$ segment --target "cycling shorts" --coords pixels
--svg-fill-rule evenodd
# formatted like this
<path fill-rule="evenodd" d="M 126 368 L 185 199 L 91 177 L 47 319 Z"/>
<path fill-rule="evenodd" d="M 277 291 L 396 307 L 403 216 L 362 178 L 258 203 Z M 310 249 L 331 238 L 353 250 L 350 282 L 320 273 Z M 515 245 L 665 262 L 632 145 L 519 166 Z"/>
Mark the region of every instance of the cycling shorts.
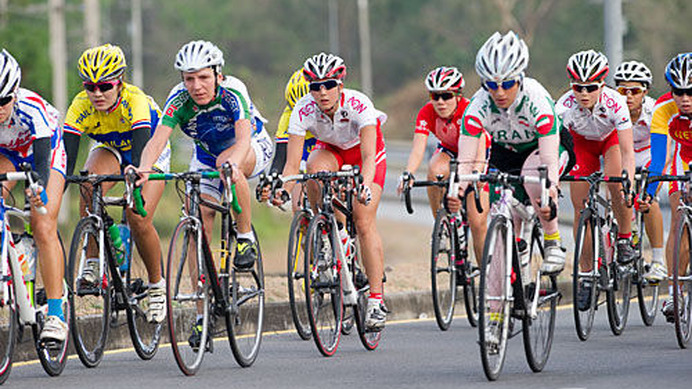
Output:
<path fill-rule="evenodd" d="M 120 166 L 121 173 L 123 173 L 126 166 L 132 164 L 131 153 L 129 150 L 125 152 L 116 148 L 103 143 L 95 143 L 91 149 L 90 153 L 98 149 L 105 149 L 112 153 L 116 158 Z M 162 173 L 168 173 L 170 170 L 171 151 L 170 142 L 167 142 L 166 146 L 152 167 L 155 170 Z"/>
<path fill-rule="evenodd" d="M 589 140 L 573 131 L 569 131 L 573 138 L 574 148 L 574 152 L 576 155 L 576 163 L 571 171 L 570 175 L 577 176 L 587 176 L 602 169 L 600 159 L 613 146 L 619 145 L 617 131 L 613 130 L 611 134 L 607 136 L 604 140 L 600 141 Z"/>

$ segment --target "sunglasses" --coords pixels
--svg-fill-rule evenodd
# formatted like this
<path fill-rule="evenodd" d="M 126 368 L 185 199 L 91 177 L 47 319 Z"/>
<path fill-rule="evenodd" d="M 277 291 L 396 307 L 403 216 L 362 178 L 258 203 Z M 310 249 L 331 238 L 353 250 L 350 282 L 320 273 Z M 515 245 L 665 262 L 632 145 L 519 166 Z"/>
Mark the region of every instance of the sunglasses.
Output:
<path fill-rule="evenodd" d="M 580 84 L 572 83 L 571 86 L 572 90 L 577 93 L 586 90 L 587 93 L 591 93 L 599 89 L 602 85 L 601 83 L 585 84 Z"/>
<path fill-rule="evenodd" d="M 12 95 L 8 95 L 10 96 L 7 96 L 0 98 L 0 106 L 4 107 L 5 106 L 9 104 L 13 99 L 15 97 Z"/>
<path fill-rule="evenodd" d="M 617 90 L 621 95 L 626 95 L 629 93 L 633 95 L 634 96 L 638 95 L 644 92 L 646 89 L 642 87 L 637 86 L 629 87 L 623 86 L 619 86 L 618 85 Z"/>
<path fill-rule="evenodd" d="M 489 81 L 485 81 L 484 84 L 486 88 L 492 90 L 496 90 L 500 87 L 505 90 L 508 90 L 512 88 L 518 81 L 519 80 L 513 79 L 511 80 L 506 80 L 501 82 Z"/>
<path fill-rule="evenodd" d="M 84 89 L 90 92 L 95 92 L 97 89 L 104 93 L 112 89 L 121 82 L 119 80 L 113 80 L 109 81 L 105 81 L 97 83 L 83 82 Z"/>
<path fill-rule="evenodd" d="M 314 92 L 320 91 L 323 86 L 326 90 L 330 90 L 336 87 L 340 84 L 340 81 L 332 79 L 323 81 L 315 82 L 310 82 L 309 87 L 310 91 L 316 91 Z"/>
<path fill-rule="evenodd" d="M 686 95 L 692 97 L 692 88 L 685 89 L 673 88 L 672 89 L 672 94 L 676 96 L 681 96 Z"/>
<path fill-rule="evenodd" d="M 447 101 L 455 97 L 455 94 L 451 92 L 431 92 L 430 94 L 430 98 L 432 101 L 436 101 L 442 98 L 442 100 Z"/>

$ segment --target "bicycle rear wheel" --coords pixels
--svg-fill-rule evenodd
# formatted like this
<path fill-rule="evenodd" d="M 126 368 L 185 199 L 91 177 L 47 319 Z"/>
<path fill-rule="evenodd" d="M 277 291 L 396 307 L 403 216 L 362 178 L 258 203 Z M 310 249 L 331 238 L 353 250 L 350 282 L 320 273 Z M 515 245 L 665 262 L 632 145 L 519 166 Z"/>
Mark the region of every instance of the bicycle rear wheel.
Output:
<path fill-rule="evenodd" d="M 304 285 L 304 269 L 306 233 L 310 219 L 308 211 L 299 211 L 294 215 L 289 234 L 287 264 L 287 278 L 288 284 L 289 302 L 292 318 L 297 332 L 301 339 L 308 340 L 311 338 L 311 333 L 310 326 L 307 315 L 307 310 L 304 298 L 305 294 L 302 288 Z"/>
<path fill-rule="evenodd" d="M 659 296 L 660 282 L 652 282 L 644 278 L 644 274 L 649 270 L 650 265 L 645 261 L 653 259 L 653 249 L 647 233 L 645 230 L 645 225 L 642 220 L 642 216 L 638 214 L 639 232 L 637 247 L 638 258 L 635 263 L 635 270 L 633 273 L 635 283 L 637 288 L 638 304 L 641 317 L 643 322 L 647 327 L 653 324 L 657 311 Z"/>
<path fill-rule="evenodd" d="M 42 313 L 38 313 L 38 321 L 36 325 L 32 326 L 32 330 L 35 342 L 36 351 L 42 366 L 46 372 L 51 376 L 57 376 L 61 374 L 65 366 L 67 361 L 69 341 L 69 337 L 63 342 L 45 342 L 39 339 L 45 318 Z M 62 307 L 64 316 L 69 328 L 70 320 L 70 307 L 67 296 L 67 287 L 64 283 L 63 292 Z M 35 296 L 36 306 L 47 304 L 47 301 L 38 301 Z"/>
<path fill-rule="evenodd" d="M 357 304 L 353 309 L 357 331 L 362 344 L 366 349 L 371 351 L 377 348 L 381 339 L 382 331 L 371 331 L 366 328 L 365 322 L 368 299 L 370 292 L 370 286 L 367 280 L 363 286 L 363 280 L 358 280 L 358 274 L 366 275 L 361 269 L 359 261 L 360 247 L 357 243 L 355 246 L 355 252 L 352 258 L 351 268 L 354 269 L 351 273 L 353 277 L 354 285 L 358 288 L 357 293 Z"/>
<path fill-rule="evenodd" d="M 612 333 L 617 336 L 621 334 L 626 326 L 629 311 L 631 292 L 631 279 L 633 268 L 631 264 L 621 265 L 617 263 L 617 248 L 616 241 L 618 230 L 617 224 L 612 224 L 610 229 L 609 234 L 604 234 L 603 244 L 606 249 L 606 262 L 609 268 L 609 286 L 607 290 L 607 309 L 610 328 Z"/>
<path fill-rule="evenodd" d="M 139 260 L 133 262 L 134 256 L 134 244 L 130 252 L 130 257 L 127 263 L 128 265 L 124 282 L 128 299 L 128 303 L 126 311 L 129 330 L 131 339 L 136 352 L 139 357 L 144 360 L 149 360 L 157 353 L 163 329 L 163 322 L 159 323 L 149 322 L 146 314 L 149 308 L 148 289 L 148 273 L 144 265 L 143 260 L 138 256 Z M 164 269 L 162 259 L 161 262 L 161 269 Z"/>
<path fill-rule="evenodd" d="M 90 368 L 98 365 L 102 359 L 110 327 L 111 297 L 112 290 L 111 276 L 105 258 L 99 259 L 104 267 L 104 277 L 93 285 L 87 285 L 82 282 L 80 270 L 86 268 L 87 258 L 99 252 L 99 247 L 106 246 L 99 239 L 100 230 L 95 220 L 87 217 L 80 220 L 74 232 L 70 250 L 66 279 L 68 286 L 68 299 L 70 308 L 70 330 L 78 356 L 83 365 Z"/>
<path fill-rule="evenodd" d="M 10 375 L 12 364 L 13 353 L 16 342 L 18 321 L 17 315 L 14 285 L 10 280 L 11 276 L 8 265 L 8 274 L 0 274 L 0 384 L 4 383 Z"/>
<path fill-rule="evenodd" d="M 307 244 L 304 278 L 308 316 L 314 341 L 319 351 L 325 356 L 331 356 L 336 352 L 340 339 L 343 314 L 342 305 L 342 282 L 338 266 L 336 247 L 339 238 L 336 231 L 332 229 L 332 224 L 327 216 L 320 214 L 313 217 L 308 229 Z"/>
<path fill-rule="evenodd" d="M 505 276 L 507 271 L 506 267 L 511 259 L 507 258 L 508 250 L 506 236 L 512 226 L 507 219 L 499 214 L 493 217 L 487 232 L 481 264 L 479 301 L 479 341 L 482 365 L 487 378 L 492 381 L 498 378 L 502 369 L 506 354 L 506 350 L 509 333 L 510 309 L 510 302 L 509 297 L 512 292 Z"/>
<path fill-rule="evenodd" d="M 480 272 L 478 264 L 479 258 L 472 258 L 473 247 L 469 243 L 469 230 L 468 226 L 464 226 L 463 232 L 466 237 L 466 246 L 463 260 L 464 264 L 461 269 L 457 269 L 457 272 L 461 272 L 463 274 L 466 281 L 463 287 L 465 309 L 469 323 L 473 327 L 477 327 L 479 314 L 478 309 L 479 281 Z"/>
<path fill-rule="evenodd" d="M 599 263 L 597 254 L 599 250 L 595 241 L 594 222 L 591 211 L 587 208 L 582 211 L 579 222 L 576 237 L 573 266 L 573 309 L 576 331 L 579 339 L 583 341 L 587 340 L 590 334 L 593 324 L 598 296 L 598 290 L 597 286 L 599 278 Z M 581 263 L 590 264 L 590 270 L 586 271 L 581 271 Z M 581 307 L 579 302 L 580 296 L 584 296 Z"/>
<path fill-rule="evenodd" d="M 431 253 L 431 283 L 433 303 L 436 321 L 441 330 L 446 331 L 449 327 L 452 321 L 455 307 L 456 297 L 456 271 L 454 261 L 455 257 L 453 243 L 453 235 L 456 231 L 449 219 L 445 209 L 440 209 L 437 214 L 435 221 L 432 238 Z"/>
<path fill-rule="evenodd" d="M 226 296 L 226 300 L 230 305 L 230 309 L 226 313 L 226 324 L 231 348 L 234 356 L 239 365 L 246 368 L 253 364 L 259 352 L 262 337 L 265 295 L 264 286 L 263 260 L 259 241 L 253 227 L 257 246 L 257 259 L 253 267 L 247 270 L 230 269 L 230 278 L 224 278 L 230 281 L 230 285 L 224 286 L 224 293 L 231 293 Z M 221 269 L 228 274 L 231 258 L 227 256 L 228 260 L 221 264 Z M 234 245 L 229 243 L 230 253 L 235 253 Z M 228 241 L 234 243 L 234 239 L 229 236 Z"/>
<path fill-rule="evenodd" d="M 535 372 L 542 371 L 548 359 L 551 349 L 554 333 L 557 303 L 560 295 L 557 286 L 556 275 L 542 275 L 539 270 L 544 257 L 543 244 L 543 233 L 537 221 L 533 230 L 531 239 L 529 268 L 530 274 L 530 282 L 524 285 L 525 301 L 527 311 L 523 319 L 522 328 L 525 352 L 529 366 Z"/>
<path fill-rule="evenodd" d="M 673 302 L 675 330 L 679 348 L 687 348 L 690 339 L 690 335 L 692 327 L 692 273 L 690 265 L 690 256 L 692 253 L 692 223 L 687 215 L 682 214 L 677 233 L 674 248 L 673 281 Z"/>
<path fill-rule="evenodd" d="M 172 350 L 177 364 L 185 375 L 194 375 L 200 367 L 206 350 L 210 345 L 211 340 L 210 327 L 210 283 L 204 272 L 200 274 L 198 267 L 201 262 L 202 250 L 198 245 L 200 237 L 201 226 L 189 219 L 183 219 L 178 223 L 171 240 L 168 254 L 166 278 L 167 308 L 167 320 Z M 201 331 L 196 331 L 198 311 L 202 318 Z"/>

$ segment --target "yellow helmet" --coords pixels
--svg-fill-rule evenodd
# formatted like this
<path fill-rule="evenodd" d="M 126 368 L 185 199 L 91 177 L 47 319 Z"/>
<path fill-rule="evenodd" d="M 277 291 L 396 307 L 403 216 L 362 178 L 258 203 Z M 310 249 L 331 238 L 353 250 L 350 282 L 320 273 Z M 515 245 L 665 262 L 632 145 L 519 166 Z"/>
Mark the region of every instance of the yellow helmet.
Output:
<path fill-rule="evenodd" d="M 78 62 L 79 73 L 81 78 L 85 81 L 89 82 L 96 83 L 117 78 L 123 74 L 127 66 L 124 54 L 120 47 L 108 44 L 88 49 L 83 53 Z"/>
<path fill-rule="evenodd" d="M 309 83 L 305 79 L 302 72 L 302 68 L 293 73 L 289 79 L 286 85 L 285 92 L 285 98 L 287 103 L 292 110 L 299 99 L 300 100 L 308 91 L 309 87 Z"/>

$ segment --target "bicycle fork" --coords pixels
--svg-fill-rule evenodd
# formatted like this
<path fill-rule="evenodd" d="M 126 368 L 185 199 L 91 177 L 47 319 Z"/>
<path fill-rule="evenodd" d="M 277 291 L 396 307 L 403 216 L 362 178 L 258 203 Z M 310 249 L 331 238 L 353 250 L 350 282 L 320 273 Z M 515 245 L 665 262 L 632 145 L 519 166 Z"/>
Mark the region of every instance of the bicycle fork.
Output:
<path fill-rule="evenodd" d="M 15 291 L 15 298 L 19 313 L 20 324 L 35 324 L 36 320 L 35 311 L 31 304 L 31 297 L 24 281 L 24 276 L 19 264 L 16 252 L 14 248 L 14 244 L 9 238 L 10 231 L 9 226 L 5 225 L 4 240 L 2 257 L 9 259 L 9 263 L 12 276 L 7 276 L 9 281 L 4 283 L 3 297 L 6 304 L 9 296 L 9 283 L 14 281 Z M 4 270 L 2 274 L 8 274 Z M 21 274 L 21 278 L 16 276 Z"/>

